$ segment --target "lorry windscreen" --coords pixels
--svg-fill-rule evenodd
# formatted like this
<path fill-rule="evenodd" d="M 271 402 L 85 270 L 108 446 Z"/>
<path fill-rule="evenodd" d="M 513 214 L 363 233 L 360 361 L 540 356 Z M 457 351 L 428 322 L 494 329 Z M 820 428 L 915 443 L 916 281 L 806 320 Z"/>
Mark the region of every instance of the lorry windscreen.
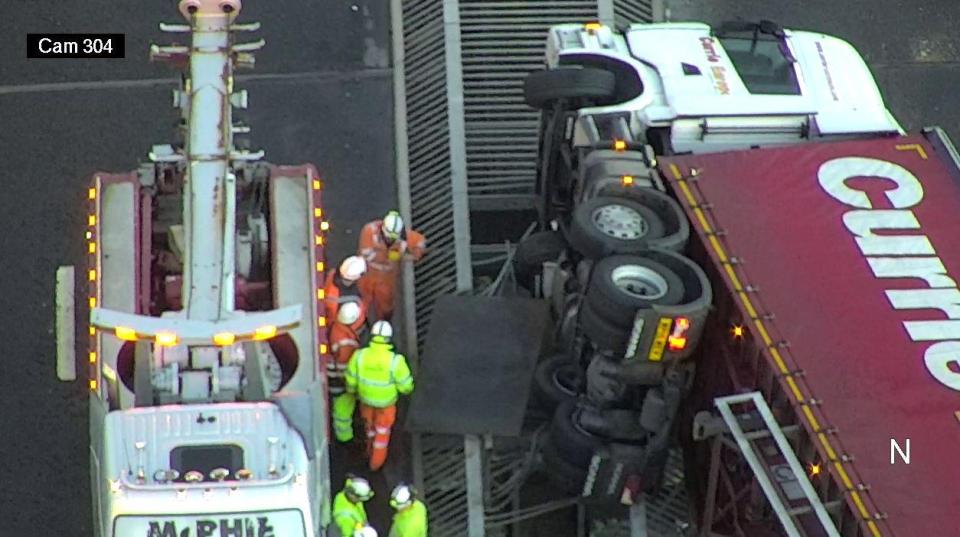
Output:
<path fill-rule="evenodd" d="M 723 48 L 729 57 L 744 84 L 749 92 L 755 94 L 782 95 L 800 95 L 801 93 L 795 70 L 795 63 L 782 39 L 766 35 L 756 38 L 724 36 L 718 38 Z"/>
<path fill-rule="evenodd" d="M 119 516 L 114 519 L 113 537 L 226 537 L 230 536 L 283 537 L 307 537 L 302 513 L 294 509 L 255 512 L 166 515 L 153 515 Z"/>

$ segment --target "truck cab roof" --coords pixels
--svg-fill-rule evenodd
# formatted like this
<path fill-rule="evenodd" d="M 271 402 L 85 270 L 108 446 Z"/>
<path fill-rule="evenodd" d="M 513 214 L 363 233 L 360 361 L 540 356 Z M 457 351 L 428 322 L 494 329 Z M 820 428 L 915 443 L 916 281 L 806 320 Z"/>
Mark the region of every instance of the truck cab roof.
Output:
<path fill-rule="evenodd" d="M 673 23 L 635 24 L 621 32 L 599 25 L 561 25 L 553 28 L 549 39 L 547 61 L 551 67 L 566 64 L 596 65 L 597 61 L 614 71 L 618 78 L 635 77 L 630 85 L 634 90 L 616 104 L 581 109 L 581 115 L 630 111 L 641 127 L 669 126 L 672 121 L 693 118 L 750 116 L 755 117 L 801 116 L 809 119 L 810 129 L 821 135 L 839 135 L 853 133 L 903 133 L 901 127 L 887 109 L 869 68 L 857 50 L 844 40 L 821 33 L 783 29 L 772 23 L 731 23 L 715 29 L 704 23 L 682 22 Z"/>

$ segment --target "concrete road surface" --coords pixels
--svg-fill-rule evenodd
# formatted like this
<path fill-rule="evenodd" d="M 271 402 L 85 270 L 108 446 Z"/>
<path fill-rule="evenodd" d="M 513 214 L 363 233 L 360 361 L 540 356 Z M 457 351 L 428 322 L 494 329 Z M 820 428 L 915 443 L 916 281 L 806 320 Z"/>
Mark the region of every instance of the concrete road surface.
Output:
<path fill-rule="evenodd" d="M 955 143 L 960 143 L 960 109 L 954 96 L 960 82 L 960 3 L 955 0 L 814 0 L 793 1 L 771 0 L 664 0 L 672 21 L 695 20 L 716 24 L 724 20 L 751 20 L 770 19 L 790 28 L 813 30 L 837 36 L 848 41 L 862 53 L 870 67 L 888 106 L 906 130 L 912 130 L 936 124 L 946 129 Z"/>
<path fill-rule="evenodd" d="M 177 115 L 169 100 L 178 75 L 166 66 L 147 63 L 149 42 L 170 43 L 183 35 L 160 33 L 158 22 L 182 22 L 173 2 L 133 2 L 32 0 L 0 3 L 0 230 L 0 322 L 3 326 L 3 352 L 0 358 L 0 396 L 6 407 L 0 414 L 0 498 L 0 535 L 83 537 L 91 534 L 85 383 L 65 384 L 56 381 L 53 322 L 54 278 L 58 264 L 82 264 L 86 185 L 94 171 L 123 171 L 135 168 L 153 144 L 170 142 Z M 325 199 L 332 223 L 331 262 L 353 249 L 360 226 L 395 204 L 391 72 L 389 68 L 389 4 L 378 0 L 247 1 L 240 20 L 262 22 L 261 31 L 240 38 L 266 38 L 267 46 L 257 54 L 257 69 L 239 73 L 237 86 L 249 90 L 250 109 L 240 115 L 252 127 L 251 148 L 264 148 L 269 161 L 280 164 L 316 163 L 326 179 Z M 126 33 L 126 59 L 105 60 L 26 60 L 26 33 L 107 33 Z M 388 492 L 378 491 L 383 510 Z"/>

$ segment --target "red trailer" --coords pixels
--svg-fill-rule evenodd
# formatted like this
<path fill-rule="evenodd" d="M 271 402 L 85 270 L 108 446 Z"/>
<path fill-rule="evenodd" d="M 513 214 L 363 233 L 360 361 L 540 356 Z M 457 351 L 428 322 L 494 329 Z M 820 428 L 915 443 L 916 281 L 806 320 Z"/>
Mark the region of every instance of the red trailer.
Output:
<path fill-rule="evenodd" d="M 715 306 L 697 356 L 698 372 L 686 413 L 687 473 L 701 508 L 701 535 L 815 535 L 925 537 L 960 535 L 960 469 L 951 446 L 960 446 L 960 237 L 960 166 L 955 149 L 939 128 L 913 135 L 662 158 L 659 166 L 700 237 L 690 254 L 704 267 L 714 284 Z"/>

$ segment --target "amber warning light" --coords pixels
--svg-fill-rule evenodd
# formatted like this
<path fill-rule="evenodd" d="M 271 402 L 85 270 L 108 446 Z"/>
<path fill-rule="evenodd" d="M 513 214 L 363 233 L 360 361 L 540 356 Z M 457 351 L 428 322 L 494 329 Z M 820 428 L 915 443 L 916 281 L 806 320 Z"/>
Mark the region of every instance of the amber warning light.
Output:
<path fill-rule="evenodd" d="M 690 323 L 689 319 L 682 317 L 676 318 L 672 332 L 668 338 L 668 349 L 675 352 L 683 350 L 686 347 L 687 339 L 686 335 L 690 327 Z"/>

